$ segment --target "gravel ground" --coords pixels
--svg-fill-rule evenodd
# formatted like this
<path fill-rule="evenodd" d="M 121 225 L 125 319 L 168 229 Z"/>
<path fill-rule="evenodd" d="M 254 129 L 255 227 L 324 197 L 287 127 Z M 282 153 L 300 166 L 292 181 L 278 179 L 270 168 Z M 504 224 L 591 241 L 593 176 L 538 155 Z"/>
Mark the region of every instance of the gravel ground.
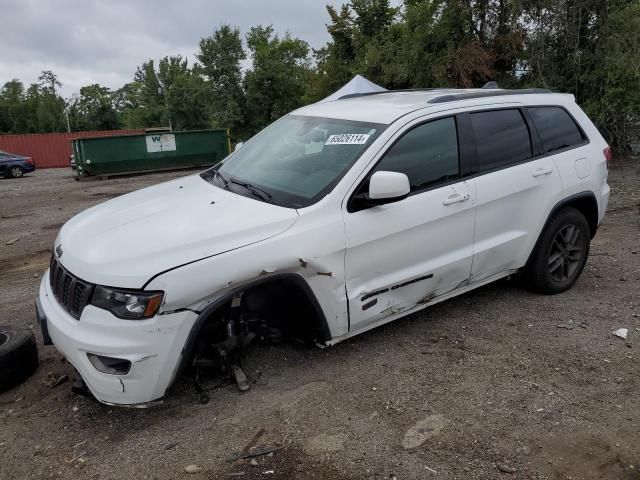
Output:
<path fill-rule="evenodd" d="M 541 296 L 522 289 L 513 281 L 500 281 L 322 351 L 290 345 L 260 348 L 252 355 L 248 370 L 256 384 L 246 395 L 227 385 L 211 390 L 211 403 L 201 406 L 188 379 L 161 405 L 144 411 L 109 407 L 71 393 L 68 382 L 52 389 L 43 383 L 49 373 L 73 375 L 56 348 L 39 345 L 41 367 L 25 384 L 0 395 L 0 478 L 171 479 L 175 478 L 374 479 L 478 479 L 501 478 L 536 479 L 640 479 L 640 400 L 639 391 L 640 301 L 640 161 L 636 158 L 616 159 L 610 173 L 612 196 L 608 217 L 592 243 L 592 254 L 582 276 L 573 290 L 557 296 Z M 41 170 L 20 180 L 0 180 L 0 323 L 33 329 L 41 345 L 35 322 L 33 302 L 39 278 L 47 267 L 51 246 L 60 225 L 77 212 L 114 196 L 187 173 L 167 173 L 82 183 L 75 182 L 66 170 Z M 282 446 L 272 455 L 244 461 L 228 462 L 229 456 L 244 449 L 255 437 L 257 446 Z M 611 335 L 620 326 L 630 330 L 629 342 Z M 201 470 L 189 475 L 184 467 L 196 465 Z"/>

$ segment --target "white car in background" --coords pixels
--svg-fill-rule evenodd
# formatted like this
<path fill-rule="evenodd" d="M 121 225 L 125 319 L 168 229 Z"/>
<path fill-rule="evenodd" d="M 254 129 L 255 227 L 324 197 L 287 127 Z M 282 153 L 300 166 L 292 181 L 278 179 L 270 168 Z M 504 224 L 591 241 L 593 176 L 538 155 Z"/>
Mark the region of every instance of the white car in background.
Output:
<path fill-rule="evenodd" d="M 289 337 L 325 347 L 519 271 L 534 289 L 549 294 L 562 292 L 574 285 L 587 260 L 590 242 L 603 218 L 608 201 L 607 164 L 611 149 L 571 96 L 538 90 L 443 90 L 385 91 L 306 106 L 278 120 L 210 170 L 137 191 L 90 208 L 67 222 L 56 237 L 50 268 L 41 281 L 37 310 L 45 342 L 52 342 L 78 371 L 93 395 L 104 404 L 143 405 L 162 398 L 184 367 L 215 363 L 245 390 L 249 385 L 240 361 L 252 340 L 277 341 Z"/>

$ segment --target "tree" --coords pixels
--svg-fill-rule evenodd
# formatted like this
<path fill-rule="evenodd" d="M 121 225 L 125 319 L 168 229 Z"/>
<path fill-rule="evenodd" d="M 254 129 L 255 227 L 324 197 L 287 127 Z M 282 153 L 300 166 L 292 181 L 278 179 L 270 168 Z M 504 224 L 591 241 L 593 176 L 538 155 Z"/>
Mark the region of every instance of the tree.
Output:
<path fill-rule="evenodd" d="M 326 8 L 330 18 L 331 23 L 326 26 L 332 40 L 324 47 L 314 51 L 317 63 L 316 68 L 316 75 L 311 78 L 312 82 L 308 90 L 306 98 L 309 101 L 317 101 L 338 89 L 350 80 L 354 75 L 357 54 L 354 33 L 354 22 L 349 5 L 343 5 L 339 12 L 332 6 L 328 5 Z"/>
<path fill-rule="evenodd" d="M 574 94 L 611 144 L 623 148 L 630 143 L 631 132 L 640 122 L 640 5 L 637 0 L 404 0 L 400 8 L 392 7 L 390 0 L 352 0 L 339 7 L 327 6 L 329 42 L 313 52 L 315 63 L 311 63 L 308 43 L 289 35 L 277 36 L 272 27 L 256 26 L 246 34 L 246 50 L 238 28 L 223 24 L 200 41 L 196 57 L 199 63 L 190 66 L 185 58 L 179 55 L 162 58 L 156 65 L 152 59 L 139 66 L 132 81 L 114 91 L 99 85 L 86 85 L 65 104 L 59 93 L 61 83 L 52 71 L 43 71 L 36 83 L 26 87 L 18 80 L 10 80 L 0 90 L 0 132 L 52 132 L 65 130 L 65 108 L 74 129 L 167 126 L 171 123 L 174 129 L 229 127 L 236 138 L 244 139 L 298 106 L 317 101 L 338 89 L 358 73 L 388 88 L 475 87 L 496 79 L 502 87 L 545 87 Z M 251 65 L 243 74 L 243 63 L 250 54 Z"/>
<path fill-rule="evenodd" d="M 207 100 L 209 107 L 209 112 L 214 126 L 230 128 L 233 135 L 243 134 L 244 122 L 245 97 L 242 85 L 243 80 L 241 62 L 246 59 L 246 54 L 243 48 L 239 29 L 226 25 L 222 25 L 210 36 L 201 39 L 199 46 L 199 51 L 196 56 L 201 66 L 201 72 L 206 79 L 205 84 L 208 93 Z"/>
<path fill-rule="evenodd" d="M 138 67 L 135 73 L 133 82 L 129 86 L 127 93 L 135 96 L 135 100 L 136 108 L 128 111 L 125 118 L 127 128 L 140 128 L 164 126 L 168 126 L 168 117 L 166 114 L 166 105 L 164 101 L 163 91 L 155 69 L 154 60 L 148 60 Z"/>
<path fill-rule="evenodd" d="M 288 33 L 282 38 L 274 34 L 272 26 L 258 26 L 252 28 L 247 35 L 247 44 L 251 53 L 252 65 L 251 69 L 246 72 L 245 79 L 246 101 L 246 127 L 249 134 L 255 133 L 278 118 L 302 105 L 306 86 L 307 73 L 310 67 L 309 62 L 309 48 L 307 43 L 301 40 L 292 38 Z"/>
<path fill-rule="evenodd" d="M 13 79 L 5 84 L 0 91 L 0 132 L 5 133 L 19 133 L 29 130 L 28 118 L 26 114 L 25 95 L 24 85 L 17 79 Z"/>
<path fill-rule="evenodd" d="M 73 98 L 68 102 L 67 107 L 70 122 L 73 130 L 114 130 L 120 128 L 121 125 L 119 116 L 113 104 L 113 94 L 109 88 L 96 84 L 85 86 L 81 87 L 79 96 Z"/>

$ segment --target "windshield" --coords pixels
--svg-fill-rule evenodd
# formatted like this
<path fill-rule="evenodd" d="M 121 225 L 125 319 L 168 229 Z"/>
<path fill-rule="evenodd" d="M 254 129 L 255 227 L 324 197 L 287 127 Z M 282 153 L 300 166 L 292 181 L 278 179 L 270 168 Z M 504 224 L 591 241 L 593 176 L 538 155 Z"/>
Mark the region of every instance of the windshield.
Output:
<path fill-rule="evenodd" d="M 282 118 L 245 144 L 230 157 L 215 167 L 201 174 L 202 178 L 216 185 L 250 197 L 291 208 L 301 208 L 317 202 L 332 189 L 362 153 L 384 129 L 385 125 L 334 119 L 288 115 Z"/>

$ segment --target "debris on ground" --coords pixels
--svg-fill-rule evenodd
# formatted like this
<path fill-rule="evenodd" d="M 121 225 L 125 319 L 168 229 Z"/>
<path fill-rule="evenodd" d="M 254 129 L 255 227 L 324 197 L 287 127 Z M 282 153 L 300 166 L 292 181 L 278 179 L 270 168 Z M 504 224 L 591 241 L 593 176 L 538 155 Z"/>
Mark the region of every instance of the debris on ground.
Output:
<path fill-rule="evenodd" d="M 250 449 L 254 447 L 265 432 L 264 428 L 260 428 L 260 430 L 256 433 L 252 439 L 245 447 L 242 452 L 244 454 L 248 453 Z"/>
<path fill-rule="evenodd" d="M 627 338 L 628 333 L 628 329 L 626 328 L 619 328 L 613 332 L 613 335 L 626 340 Z"/>
<path fill-rule="evenodd" d="M 561 323 L 556 325 L 557 329 L 558 328 L 564 329 L 571 330 L 576 327 L 574 326 L 576 325 L 565 323 Z"/>
<path fill-rule="evenodd" d="M 75 462 L 76 460 L 83 461 L 85 461 L 81 458 L 88 452 L 84 451 L 79 454 L 75 455 L 75 456 L 66 462 L 69 464 Z"/>
<path fill-rule="evenodd" d="M 500 463 L 496 465 L 499 471 L 504 472 L 502 473 L 507 473 L 511 474 L 516 473 L 517 470 L 514 468 L 506 464 Z"/>
<path fill-rule="evenodd" d="M 53 372 L 49 372 L 43 381 L 44 384 L 50 388 L 54 388 L 69 380 L 67 374 L 60 374 Z"/>
<path fill-rule="evenodd" d="M 201 472 L 203 469 L 204 468 L 200 466 L 195 464 L 193 464 L 185 467 L 185 471 L 186 473 L 193 474 Z"/>
<path fill-rule="evenodd" d="M 23 235 L 20 235 L 6 242 L 6 243 L 4 244 L 8 246 L 13 244 L 22 238 Z"/>
<path fill-rule="evenodd" d="M 238 452 L 231 455 L 227 461 L 232 462 L 242 459 L 246 459 L 266 455 L 281 450 L 284 446 L 262 446 L 260 447 L 254 447 L 250 449 L 246 452 Z"/>

